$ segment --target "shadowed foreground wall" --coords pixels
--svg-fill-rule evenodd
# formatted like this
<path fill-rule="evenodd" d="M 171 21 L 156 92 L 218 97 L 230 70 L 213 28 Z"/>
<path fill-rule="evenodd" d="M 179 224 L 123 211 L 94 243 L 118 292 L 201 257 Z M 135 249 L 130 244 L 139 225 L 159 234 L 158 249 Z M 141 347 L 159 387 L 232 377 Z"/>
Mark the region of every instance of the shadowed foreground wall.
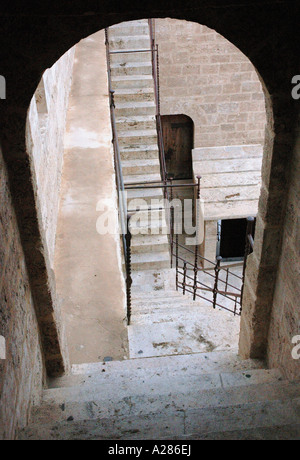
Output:
<path fill-rule="evenodd" d="M 6 360 L 0 361 L 0 439 L 10 439 L 14 437 L 15 429 L 26 426 L 32 404 L 38 404 L 42 388 L 42 383 L 44 371 L 38 327 L 22 248 L 15 216 L 8 187 L 7 176 L 3 162 L 2 153 L 0 153 L 0 289 L 0 333 L 6 340 Z"/>

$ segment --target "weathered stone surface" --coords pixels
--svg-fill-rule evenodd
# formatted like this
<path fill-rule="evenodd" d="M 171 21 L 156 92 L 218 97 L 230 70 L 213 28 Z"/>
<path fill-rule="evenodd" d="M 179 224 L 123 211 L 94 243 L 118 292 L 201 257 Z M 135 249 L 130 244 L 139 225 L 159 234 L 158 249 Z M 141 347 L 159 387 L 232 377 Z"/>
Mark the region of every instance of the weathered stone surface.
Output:
<path fill-rule="evenodd" d="M 266 120 L 264 95 L 260 81 L 254 67 L 242 53 L 232 44 L 214 31 L 203 25 L 171 19 L 157 19 L 155 23 L 156 39 L 159 47 L 160 67 L 161 105 L 162 114 L 179 114 L 183 113 L 191 117 L 194 123 L 194 140 L 196 148 L 201 147 L 257 143 L 263 143 L 264 132 Z"/>
<path fill-rule="evenodd" d="M 259 73 L 261 81 L 265 89 L 268 121 L 267 138 L 264 156 L 263 181 L 271 196 L 277 191 L 282 199 L 276 201 L 268 199 L 262 216 L 277 214 L 277 218 L 278 234 L 283 234 L 285 212 L 287 203 L 292 204 L 292 195 L 288 198 L 289 189 L 296 187 L 294 178 L 298 181 L 299 168 L 292 167 L 299 151 L 299 133 L 298 124 L 299 102 L 291 99 L 291 78 L 299 73 L 299 27 L 300 3 L 292 0 L 287 8 L 285 2 L 273 2 L 271 7 L 269 1 L 263 0 L 258 3 L 239 3 L 237 7 L 227 0 L 210 0 L 205 2 L 176 0 L 171 3 L 156 0 L 142 5 L 137 1 L 121 3 L 116 0 L 99 2 L 94 0 L 71 2 L 41 2 L 29 8 L 27 4 L 12 0 L 3 3 L 1 13 L 1 72 L 7 79 L 7 100 L 1 100 L 0 108 L 1 126 L 1 145 L 10 180 L 10 187 L 34 299 L 44 298 L 49 286 L 45 270 L 46 263 L 42 254 L 45 245 L 38 218 L 29 160 L 25 144 L 25 127 L 28 107 L 31 99 L 45 69 L 50 67 L 69 49 L 81 39 L 113 23 L 145 17 L 173 17 L 204 24 L 225 37 L 249 57 Z M 287 350 L 280 355 L 275 353 L 274 343 L 270 342 L 269 355 L 275 366 L 282 357 L 282 367 L 298 370 L 298 362 L 289 363 Z M 299 272 L 295 270 L 289 278 L 293 297 L 299 284 Z M 279 323 L 279 317 L 277 313 L 272 319 L 282 341 L 290 346 L 289 338 L 284 339 Z M 278 289 L 273 300 L 281 312 L 284 308 L 282 299 L 283 293 Z M 244 98 L 244 103 L 255 115 L 254 104 Z M 249 72 L 252 68 L 249 63 L 241 64 L 241 70 Z M 218 95 L 210 95 L 209 103 L 214 104 Z M 274 286 L 276 282 L 277 264 L 274 259 Z M 282 271 L 277 277 L 283 280 L 285 276 Z M 35 277 L 40 271 L 43 275 L 36 281 Z M 260 352 L 265 352 L 267 347 L 266 341 Z M 255 341 L 247 343 L 248 351 Z M 236 114 L 236 108 L 232 105 L 232 115 Z M 298 308 L 299 296 L 293 305 Z M 224 62 L 222 68 L 224 72 L 228 64 Z M 268 322 L 263 325 L 265 331 L 269 326 Z M 8 425 L 11 430 L 13 416 Z M 181 104 L 180 113 L 186 109 Z M 243 98 L 248 97 L 246 93 L 242 93 Z M 295 212 L 300 208 L 297 202 Z M 263 292 L 264 281 L 261 277 L 262 287 Z M 63 369 L 62 359 L 59 368 Z M 269 230 L 267 224 L 264 233 Z M 265 253 L 262 246 L 261 254 Z"/>

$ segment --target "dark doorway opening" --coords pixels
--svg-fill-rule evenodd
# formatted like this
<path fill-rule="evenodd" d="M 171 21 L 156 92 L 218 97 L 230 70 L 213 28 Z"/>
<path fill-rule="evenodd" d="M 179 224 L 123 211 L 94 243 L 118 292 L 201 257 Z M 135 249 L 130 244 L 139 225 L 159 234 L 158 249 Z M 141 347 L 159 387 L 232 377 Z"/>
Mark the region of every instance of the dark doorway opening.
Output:
<path fill-rule="evenodd" d="M 166 162 L 167 172 L 169 177 L 172 177 L 176 180 L 189 179 L 193 179 L 192 153 L 194 138 L 194 124 L 192 119 L 185 115 L 166 115 L 161 116 Z"/>
<path fill-rule="evenodd" d="M 220 221 L 218 226 L 219 230 L 218 232 L 219 248 L 218 252 L 220 256 L 224 259 L 229 260 L 239 260 L 243 259 L 245 252 L 245 247 L 247 224 L 247 219 L 230 219 Z"/>

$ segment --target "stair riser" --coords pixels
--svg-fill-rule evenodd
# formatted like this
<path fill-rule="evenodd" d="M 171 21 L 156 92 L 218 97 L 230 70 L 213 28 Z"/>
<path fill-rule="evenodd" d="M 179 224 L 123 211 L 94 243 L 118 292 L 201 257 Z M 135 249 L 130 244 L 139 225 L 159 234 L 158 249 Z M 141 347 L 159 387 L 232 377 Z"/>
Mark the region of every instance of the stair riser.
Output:
<path fill-rule="evenodd" d="M 124 24 L 122 24 L 122 26 L 112 28 L 111 27 L 109 31 L 110 33 L 110 37 L 119 36 L 135 36 L 149 34 L 149 26 L 147 25 L 142 24 L 133 26 Z"/>
<path fill-rule="evenodd" d="M 159 156 L 159 152 L 155 150 L 146 150 L 142 151 L 136 151 L 132 150 L 126 151 L 122 151 L 120 152 L 121 158 L 121 160 L 148 159 L 157 159 Z"/>
<path fill-rule="evenodd" d="M 159 270 L 167 268 L 171 267 L 170 266 L 170 262 L 168 261 L 161 261 L 157 262 L 152 262 L 138 263 L 134 263 L 132 264 L 132 268 L 134 271 L 141 270 Z"/>
<path fill-rule="evenodd" d="M 142 190 L 140 194 L 137 194 L 133 197 L 128 191 L 128 203 L 130 207 L 130 201 L 132 201 L 131 206 L 135 206 L 136 202 L 136 200 L 143 200 L 143 204 L 151 205 L 153 204 L 152 201 L 154 200 L 163 199 L 163 195 L 160 196 L 156 195 L 151 195 L 147 196 L 143 195 Z"/>
<path fill-rule="evenodd" d="M 124 76 L 129 75 L 133 76 L 144 75 L 152 75 L 152 66 L 151 62 L 148 63 L 142 66 L 123 66 L 113 67 L 111 68 L 111 72 L 112 76 Z"/>
<path fill-rule="evenodd" d="M 118 117 L 129 116 L 149 115 L 155 116 L 156 112 L 156 108 L 154 104 L 153 106 L 149 106 L 139 107 L 138 106 L 132 107 L 121 108 L 116 107 L 116 116 Z"/>
<path fill-rule="evenodd" d="M 132 80 L 133 79 L 127 80 L 115 80 L 113 79 L 112 83 L 113 89 L 122 89 L 141 88 L 145 88 L 150 87 L 152 83 L 152 79 L 138 79 L 138 76 L 136 79 Z"/>
<path fill-rule="evenodd" d="M 117 129 L 123 132 L 124 131 L 129 130 L 127 131 L 148 129 L 155 130 L 156 128 L 156 124 L 155 120 L 151 119 L 149 120 L 137 121 L 131 120 L 133 121 L 123 121 L 119 120 L 117 123 Z"/>
<path fill-rule="evenodd" d="M 138 175 L 143 174 L 160 173 L 160 165 L 158 164 L 159 165 L 139 166 L 133 166 L 129 167 L 123 166 L 122 171 L 123 169 L 123 174 L 124 176 L 129 175 Z"/>
<path fill-rule="evenodd" d="M 163 244 L 149 245 L 150 244 L 144 245 L 142 244 L 138 246 L 132 246 L 132 253 L 135 254 L 147 253 L 154 252 L 152 253 L 162 252 L 166 252 L 169 250 L 169 246 L 166 242 L 165 244 L 161 243 Z"/>
<path fill-rule="evenodd" d="M 116 107 L 119 103 L 132 102 L 149 102 L 154 100 L 154 93 L 151 91 L 143 93 L 145 92 L 138 93 L 138 92 L 127 94 L 115 94 L 115 101 Z"/>
<path fill-rule="evenodd" d="M 138 148 L 141 144 L 148 145 L 152 145 L 156 143 L 157 141 L 157 137 L 156 135 L 134 136 L 127 136 L 122 137 L 120 134 L 118 138 L 119 142 L 119 146 L 121 147 L 125 147 L 129 145 L 133 147 L 137 147 Z"/>
<path fill-rule="evenodd" d="M 145 52 L 141 53 L 121 53 L 111 54 L 111 62 L 112 64 L 127 63 L 133 63 L 146 62 L 150 64 L 152 63 L 152 53 L 150 52 Z M 150 44 L 149 47 L 150 49 Z"/>
<path fill-rule="evenodd" d="M 152 235 L 156 236 L 161 235 L 168 235 L 168 230 L 167 226 L 159 226 L 159 228 L 157 225 L 150 227 L 142 226 L 144 227 L 136 227 L 132 226 L 131 231 L 133 237 L 142 237 L 148 235 Z"/>
<path fill-rule="evenodd" d="M 150 49 L 150 40 L 149 35 L 141 36 L 132 36 L 127 38 L 127 37 L 114 36 L 110 35 L 110 49 L 111 51 L 122 50 L 133 50 Z M 137 53 L 137 54 L 141 55 L 145 53 Z M 132 54 L 131 52 L 130 57 Z"/>

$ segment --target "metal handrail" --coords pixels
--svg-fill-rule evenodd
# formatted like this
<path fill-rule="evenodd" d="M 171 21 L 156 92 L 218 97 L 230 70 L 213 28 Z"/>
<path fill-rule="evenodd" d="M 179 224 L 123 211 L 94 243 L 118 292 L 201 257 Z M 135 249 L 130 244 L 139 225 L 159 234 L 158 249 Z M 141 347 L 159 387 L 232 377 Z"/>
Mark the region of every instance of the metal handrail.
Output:
<path fill-rule="evenodd" d="M 112 87 L 111 67 L 110 62 L 110 57 L 109 40 L 108 29 L 105 29 L 105 38 L 106 50 L 107 62 L 108 84 L 110 103 L 111 122 L 112 130 L 112 139 L 114 150 L 114 159 L 116 175 L 117 188 L 119 195 L 119 199 L 120 221 L 121 225 L 122 235 L 124 253 L 125 259 L 127 255 L 126 240 L 125 236 L 127 233 L 127 205 L 124 192 L 125 190 L 124 180 L 123 176 L 118 136 L 116 125 L 115 109 L 114 96 L 114 91 Z"/>
<path fill-rule="evenodd" d="M 130 325 L 131 317 L 131 288 L 132 284 L 131 267 L 131 240 L 132 238 L 130 230 L 130 215 L 128 214 L 124 181 L 122 169 L 121 158 L 116 125 L 114 93 L 112 86 L 110 55 L 108 29 L 105 29 L 105 38 L 107 62 L 108 84 L 111 117 L 112 139 L 114 154 L 114 161 L 116 176 L 116 184 L 119 195 L 118 199 L 119 203 L 119 213 L 122 235 L 123 249 L 125 262 L 126 276 L 126 290 L 127 312 L 127 319 L 128 325 Z"/>
<path fill-rule="evenodd" d="M 160 108 L 160 92 L 159 69 L 159 50 L 155 38 L 153 24 L 153 19 L 148 19 L 150 38 L 150 43 L 152 55 L 152 71 L 154 84 L 154 88 L 156 103 L 156 120 L 157 126 L 158 144 L 160 157 L 161 171 L 162 178 L 164 185 L 167 185 L 167 172 L 165 155 L 163 139 L 163 135 L 161 119 Z M 166 187 L 165 192 L 165 198 L 168 198 L 168 190 Z"/>

